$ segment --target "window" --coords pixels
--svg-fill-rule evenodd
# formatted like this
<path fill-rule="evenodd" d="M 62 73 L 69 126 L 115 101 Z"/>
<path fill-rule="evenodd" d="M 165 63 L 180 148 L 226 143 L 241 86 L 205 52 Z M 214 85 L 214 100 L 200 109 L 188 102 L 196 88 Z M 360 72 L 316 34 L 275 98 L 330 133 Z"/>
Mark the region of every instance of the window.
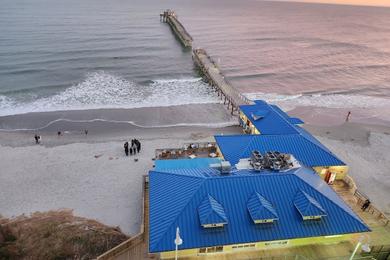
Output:
<path fill-rule="evenodd" d="M 255 248 L 255 244 L 254 243 L 252 244 L 244 244 L 232 246 L 232 249 L 235 250 L 240 250 L 251 249 Z"/>
<path fill-rule="evenodd" d="M 223 227 L 224 225 L 224 223 L 218 223 L 216 224 L 209 224 L 203 225 L 204 228 L 208 228 L 219 227 Z"/>
<path fill-rule="evenodd" d="M 206 253 L 207 248 L 200 248 L 199 251 L 199 253 L 204 254 L 202 253 Z"/>
<path fill-rule="evenodd" d="M 199 250 L 199 254 L 215 253 L 223 252 L 223 246 L 216 246 L 214 247 L 200 248 Z"/>
<path fill-rule="evenodd" d="M 303 220 L 320 220 L 321 218 L 321 216 L 305 216 L 304 215 Z"/>

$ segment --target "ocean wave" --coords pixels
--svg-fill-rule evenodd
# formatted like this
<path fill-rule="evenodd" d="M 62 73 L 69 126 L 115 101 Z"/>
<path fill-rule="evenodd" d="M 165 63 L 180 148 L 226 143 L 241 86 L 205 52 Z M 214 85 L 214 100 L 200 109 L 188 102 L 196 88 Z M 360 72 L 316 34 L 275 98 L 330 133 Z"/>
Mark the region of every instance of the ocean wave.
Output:
<path fill-rule="evenodd" d="M 36 128 L 28 128 L 6 129 L 0 129 L 1 132 L 6 132 L 29 131 L 36 131 L 43 130 L 55 124 L 60 122 L 77 123 L 90 123 L 99 122 L 119 124 L 129 124 L 136 127 L 143 128 L 160 128 L 183 127 L 199 127 L 216 128 L 220 128 L 232 126 L 239 124 L 236 120 L 226 121 L 228 122 L 208 123 L 181 123 L 173 124 L 151 125 L 145 125 L 139 124 L 133 121 L 110 120 L 106 119 L 102 119 L 98 118 L 86 120 L 76 120 L 61 118 L 49 122 L 43 126 Z"/>
<path fill-rule="evenodd" d="M 390 108 L 390 99 L 378 97 L 362 95 L 343 94 L 331 93 L 302 94 L 292 95 L 284 95 L 273 93 L 264 93 L 258 92 L 256 93 L 243 93 L 244 96 L 252 100 L 261 99 L 271 103 L 277 104 L 286 110 L 291 110 L 299 106 L 311 106 L 329 108 Z"/>
<path fill-rule="evenodd" d="M 89 73 L 83 81 L 64 90 L 56 94 L 48 96 L 28 98 L 26 94 L 20 93 L 16 95 L 0 95 L 0 116 L 19 114 L 31 112 L 40 112 L 66 110 L 78 110 L 104 108 L 132 108 L 166 106 L 193 104 L 220 103 L 219 99 L 209 86 L 199 78 L 168 79 L 152 80 L 148 85 L 140 85 L 118 76 L 107 73 L 103 71 Z"/>

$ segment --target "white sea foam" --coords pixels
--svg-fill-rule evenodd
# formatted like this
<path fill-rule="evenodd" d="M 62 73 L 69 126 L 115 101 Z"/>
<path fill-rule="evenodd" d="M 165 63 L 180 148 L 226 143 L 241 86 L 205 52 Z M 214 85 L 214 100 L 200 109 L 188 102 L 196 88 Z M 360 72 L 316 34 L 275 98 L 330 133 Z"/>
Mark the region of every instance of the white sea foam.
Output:
<path fill-rule="evenodd" d="M 127 80 L 121 77 L 102 72 L 95 72 L 87 75 L 85 80 L 57 94 L 51 96 L 39 98 L 28 102 L 18 102 L 19 99 L 0 95 L 0 116 L 34 112 L 54 111 L 63 110 L 76 110 L 102 108 L 134 108 L 145 107 L 168 106 L 188 104 L 218 103 L 220 102 L 215 94 L 201 78 L 171 79 L 156 80 L 147 86 L 143 86 Z"/>
<path fill-rule="evenodd" d="M 175 124 L 155 125 L 143 125 L 136 123 L 132 121 L 110 120 L 97 118 L 88 120 L 75 120 L 63 118 L 59 118 L 52 121 L 40 127 L 36 128 L 28 128 L 6 129 L 0 129 L 1 132 L 5 132 L 28 131 L 35 131 L 44 129 L 56 123 L 62 122 L 81 123 L 105 122 L 108 123 L 123 123 L 132 125 L 141 128 L 165 128 L 176 127 L 185 126 L 183 127 L 189 126 L 196 127 L 217 128 L 221 128 L 226 127 L 233 126 L 238 124 L 238 122 L 232 118 L 232 120 L 224 122 L 212 123 L 179 123 Z M 64 131 L 67 132 L 69 131 Z"/>
<path fill-rule="evenodd" d="M 252 100 L 261 99 L 271 103 L 277 104 L 286 110 L 291 110 L 299 106 L 311 106 L 329 108 L 383 108 L 385 107 L 390 108 L 390 99 L 386 98 L 377 97 L 371 96 L 355 95 L 339 94 L 320 94 L 306 95 L 302 94 L 296 95 L 284 95 L 272 93 L 262 93 L 244 93 L 244 96 Z"/>

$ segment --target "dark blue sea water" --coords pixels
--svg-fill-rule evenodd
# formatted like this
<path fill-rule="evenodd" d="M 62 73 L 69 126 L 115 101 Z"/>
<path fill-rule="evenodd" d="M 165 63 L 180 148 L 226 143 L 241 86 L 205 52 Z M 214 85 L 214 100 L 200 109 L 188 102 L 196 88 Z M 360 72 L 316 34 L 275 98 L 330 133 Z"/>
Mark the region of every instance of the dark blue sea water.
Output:
<path fill-rule="evenodd" d="M 125 108 L 220 102 L 207 85 L 200 80 L 193 65 L 190 52 L 183 49 L 166 24 L 160 23 L 159 14 L 163 9 L 170 8 L 176 10 L 180 19 L 195 40 L 193 46 L 205 48 L 218 63 L 228 80 L 237 88 L 251 98 L 262 98 L 279 104 L 288 109 L 298 106 L 351 109 L 359 109 L 368 118 L 373 117 L 390 121 L 390 116 L 379 111 L 390 111 L 390 8 L 275 2 L 267 1 L 237 0 L 166 0 L 110 0 L 0 0 L 0 116 L 36 111 L 101 108 Z"/>

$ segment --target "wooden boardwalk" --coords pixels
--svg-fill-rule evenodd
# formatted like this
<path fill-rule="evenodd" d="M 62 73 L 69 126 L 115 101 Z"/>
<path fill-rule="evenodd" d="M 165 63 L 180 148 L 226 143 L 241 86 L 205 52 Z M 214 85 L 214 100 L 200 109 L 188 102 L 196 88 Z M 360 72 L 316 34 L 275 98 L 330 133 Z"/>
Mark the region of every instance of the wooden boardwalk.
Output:
<path fill-rule="evenodd" d="M 216 90 L 218 94 L 231 111 L 232 115 L 236 110 L 237 112 L 240 105 L 249 104 L 253 104 L 253 102 L 245 97 L 237 90 L 230 84 L 226 81 L 224 76 L 221 72 L 216 64 L 204 49 L 194 49 L 193 52 L 193 57 L 194 63 L 198 66 L 204 77 L 212 87 Z"/>
<path fill-rule="evenodd" d="M 190 47 L 192 46 L 192 42 L 193 40 L 191 36 L 186 30 L 184 26 L 180 23 L 175 12 L 170 10 L 167 10 L 160 14 L 160 20 L 169 24 L 172 29 L 177 37 L 179 38 L 184 47 Z"/>

